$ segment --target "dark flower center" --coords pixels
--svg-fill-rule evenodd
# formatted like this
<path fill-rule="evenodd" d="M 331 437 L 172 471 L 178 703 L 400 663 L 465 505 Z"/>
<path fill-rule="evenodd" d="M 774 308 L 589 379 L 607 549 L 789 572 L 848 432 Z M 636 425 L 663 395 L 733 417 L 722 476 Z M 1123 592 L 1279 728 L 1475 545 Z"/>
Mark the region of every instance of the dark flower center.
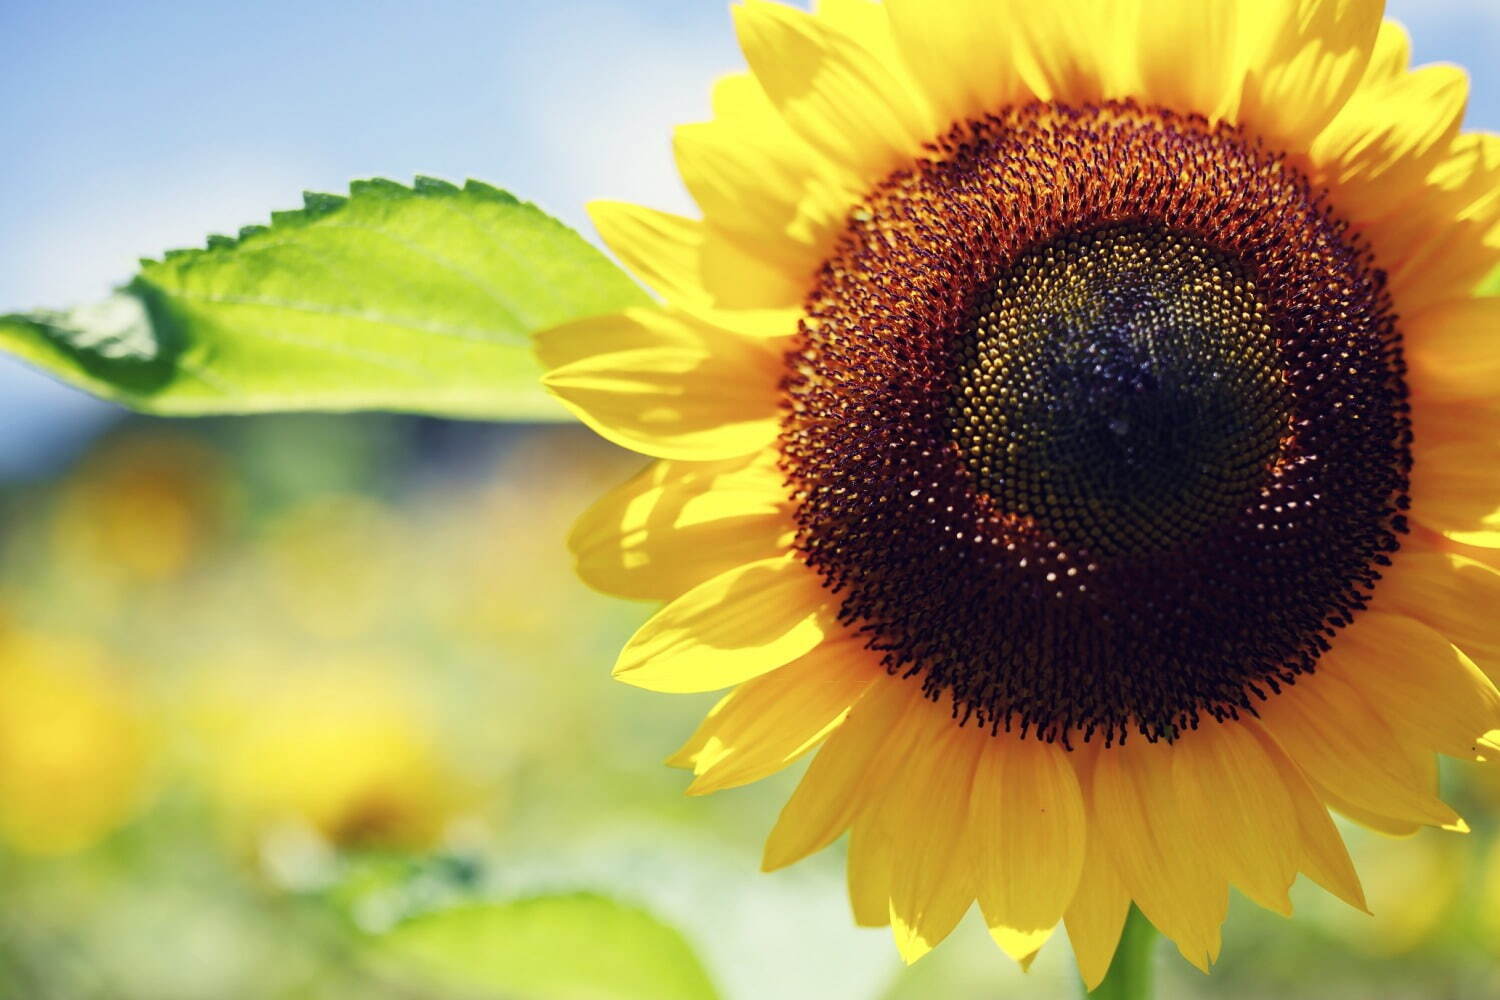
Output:
<path fill-rule="evenodd" d="M 890 669 L 954 699 L 960 721 L 1013 728 L 1051 740 L 1167 738 L 1207 717 L 1232 719 L 1314 667 L 1329 637 L 1363 607 L 1404 526 L 1410 436 L 1398 343 L 1381 271 L 1297 171 L 1231 127 L 1120 103 L 1090 109 L 1041 104 L 957 126 L 913 167 L 890 176 L 855 212 L 811 293 L 799 348 L 790 356 L 782 458 L 798 498 L 798 546 Z"/>
<path fill-rule="evenodd" d="M 1246 506 L 1264 483 L 1290 430 L 1289 402 L 1266 309 L 1248 275 L 1234 260 L 1191 237 L 1127 223 L 1062 238 L 1027 252 L 1001 274 L 992 293 L 978 298 L 969 331 L 958 340 L 951 409 L 952 435 L 977 485 L 1002 510 L 1030 519 L 1061 542 L 1103 555 L 1156 552 L 1205 534 Z"/>

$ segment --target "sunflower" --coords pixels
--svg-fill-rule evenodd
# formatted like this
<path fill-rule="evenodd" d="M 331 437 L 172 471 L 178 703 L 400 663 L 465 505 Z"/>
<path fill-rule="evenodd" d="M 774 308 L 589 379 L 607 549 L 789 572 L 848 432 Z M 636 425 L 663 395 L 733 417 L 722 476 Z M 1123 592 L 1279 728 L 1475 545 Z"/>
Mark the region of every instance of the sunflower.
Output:
<path fill-rule="evenodd" d="M 1437 754 L 1480 759 L 1500 738 L 1500 632 L 1500 303 L 1474 291 L 1500 259 L 1500 137 L 1460 132 L 1468 82 L 1456 67 L 1409 68 L 1409 39 L 1374 0 L 1079 0 L 1053 5 L 1004 0 L 825 0 L 812 12 L 751 0 L 732 10 L 750 72 L 716 85 L 712 120 L 676 132 L 676 157 L 701 221 L 614 202 L 591 207 L 604 242 L 664 303 L 546 331 L 537 341 L 551 391 L 605 438 L 659 460 L 584 514 L 570 541 L 582 577 L 605 592 L 667 603 L 625 646 L 616 676 L 665 693 L 730 689 L 672 762 L 693 769 L 692 794 L 751 783 L 818 749 L 766 843 L 765 868 L 783 867 L 848 835 L 849 890 L 858 923 L 890 926 L 907 961 L 933 948 L 976 902 L 997 944 L 1024 964 L 1063 922 L 1089 986 L 1102 980 L 1132 902 L 1201 969 L 1217 957 L 1229 886 L 1284 915 L 1299 872 L 1359 909 L 1366 900 L 1329 810 L 1392 835 L 1464 823 L 1437 795 Z"/>
<path fill-rule="evenodd" d="M 5 628 L 0 631 L 0 681 L 7 695 L 0 702 L 0 841 L 28 855 L 62 855 L 90 848 L 130 821 L 150 797 L 158 747 L 155 728 L 125 670 L 91 642 Z"/>

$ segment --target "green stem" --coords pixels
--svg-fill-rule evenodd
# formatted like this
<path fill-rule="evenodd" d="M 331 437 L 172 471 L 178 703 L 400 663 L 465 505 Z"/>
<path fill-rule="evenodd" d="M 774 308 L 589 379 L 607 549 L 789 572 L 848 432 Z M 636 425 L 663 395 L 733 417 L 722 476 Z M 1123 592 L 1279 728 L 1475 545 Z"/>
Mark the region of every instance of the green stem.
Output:
<path fill-rule="evenodd" d="M 1146 918 L 1132 905 L 1123 930 L 1120 942 L 1105 978 L 1094 991 L 1087 993 L 1087 1000 L 1151 1000 L 1154 996 L 1155 946 L 1158 933 Z"/>

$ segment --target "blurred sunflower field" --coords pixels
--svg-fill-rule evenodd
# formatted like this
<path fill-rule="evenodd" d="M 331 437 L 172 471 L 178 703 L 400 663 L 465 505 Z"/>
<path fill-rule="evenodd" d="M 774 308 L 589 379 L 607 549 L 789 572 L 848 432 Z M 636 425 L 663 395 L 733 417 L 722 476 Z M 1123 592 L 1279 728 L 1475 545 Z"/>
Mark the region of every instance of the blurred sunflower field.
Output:
<path fill-rule="evenodd" d="M 920 964 L 903 965 L 884 930 L 855 928 L 848 915 L 843 845 L 772 876 L 759 871 L 765 837 L 805 766 L 713 796 L 686 797 L 686 774 L 663 765 L 715 703 L 713 695 L 667 698 L 609 680 L 608 665 L 652 609 L 589 591 L 568 564 L 567 532 L 592 499 L 640 471 L 643 459 L 567 422 L 486 424 L 392 414 L 207 417 L 182 422 L 125 413 L 4 360 L 0 377 L 0 669 L 0 997 L 22 1000 L 869 1000 L 1078 996 L 1079 978 L 1065 937 L 1057 934 L 1026 973 L 995 950 L 976 914 Z M 431 11 L 272 2 L 259 12 L 21 1 L 0 12 L 26 94 L 0 110 L 10 132 L 34 137 L 27 160 L 2 164 L 0 307 L 90 300 L 130 273 L 132 258 L 246 223 L 308 184 L 339 190 L 350 175 L 480 172 L 506 179 L 587 233 L 578 205 L 600 193 L 675 205 L 667 123 L 700 117 L 708 82 L 736 60 L 723 4 L 676 0 L 561 5 L 436 3 Z M 1340 821 L 1369 900 L 1367 915 L 1298 883 L 1295 923 L 1233 898 L 1223 953 L 1211 979 L 1162 954 L 1160 996 L 1489 1000 L 1500 996 L 1500 773 L 1445 760 L 1443 794 L 1473 831 L 1392 839 Z M 1473 122 L 1496 129 L 1500 20 L 1490 0 L 1392 3 L 1389 10 L 1414 25 L 1420 57 L 1461 59 L 1475 69 Z"/>
<path fill-rule="evenodd" d="M 559 554 L 580 500 L 634 472 L 635 461 L 578 428 L 488 428 L 428 420 L 305 416 L 175 423 L 136 418 L 109 430 L 55 478 L 5 489 L 3 701 L 0 705 L 1 995 L 32 998 L 612 997 L 673 998 L 994 996 L 1007 983 L 1029 996 L 1070 997 L 1076 989 L 1065 942 L 1049 945 L 1027 977 L 996 952 L 978 924 L 910 970 L 888 951 L 884 934 L 848 925 L 837 856 L 768 878 L 756 872 L 764 831 L 792 777 L 689 801 L 680 772 L 661 767 L 708 702 L 661 698 L 605 680 L 601 667 L 646 610 L 589 592 Z M 1310 892 L 1299 895 L 1296 927 L 1248 905 L 1237 911 L 1215 981 L 1216 996 L 1378 996 L 1485 998 L 1500 988 L 1500 840 L 1486 821 L 1470 836 L 1392 840 L 1350 828 L 1374 917 Z M 1500 812 L 1494 775 L 1453 769 L 1449 797 L 1472 816 Z M 1167 995 L 1200 995 L 1199 973 L 1172 962 Z"/>

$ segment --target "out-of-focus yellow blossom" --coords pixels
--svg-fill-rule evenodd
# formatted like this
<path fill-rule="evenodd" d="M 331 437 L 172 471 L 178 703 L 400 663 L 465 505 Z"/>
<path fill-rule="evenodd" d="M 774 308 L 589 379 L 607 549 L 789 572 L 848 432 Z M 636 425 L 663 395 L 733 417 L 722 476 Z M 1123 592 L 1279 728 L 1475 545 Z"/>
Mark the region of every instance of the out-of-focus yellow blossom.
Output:
<path fill-rule="evenodd" d="M 82 641 L 23 634 L 0 635 L 0 833 L 11 846 L 32 854 L 61 854 L 85 848 L 125 822 L 143 799 L 153 744 L 147 723 L 129 687 L 95 646 Z"/>
<path fill-rule="evenodd" d="M 65 558 L 87 561 L 97 574 L 136 581 L 158 582 L 178 577 L 221 529 L 230 497 L 220 455 L 197 438 L 178 432 L 152 430 L 134 433 L 105 447 L 86 461 L 61 498 L 54 526 L 58 548 Z"/>
<path fill-rule="evenodd" d="M 1460 903 L 1470 866 L 1467 838 L 1434 836 L 1426 831 L 1411 838 L 1394 838 L 1372 833 L 1350 836 L 1355 856 L 1359 859 L 1367 901 L 1373 917 L 1345 908 L 1329 908 L 1329 927 L 1359 949 L 1379 955 L 1398 955 L 1414 951 L 1441 929 Z"/>
<path fill-rule="evenodd" d="M 271 525 L 263 543 L 262 558 L 269 586 L 280 606 L 309 633 L 332 638 L 349 638 L 363 634 L 375 624 L 403 585 L 399 561 L 401 530 L 393 511 L 376 502 L 352 495 L 330 494 L 316 497 L 289 510 Z"/>
<path fill-rule="evenodd" d="M 339 846 L 423 848 L 434 843 L 473 797 L 471 787 L 454 760 L 443 752 L 434 722 L 418 694 L 384 664 L 362 662 L 309 668 L 293 667 L 277 671 L 240 671 L 221 678 L 204 709 L 211 776 L 215 793 L 241 830 L 257 835 L 290 825 L 310 827 L 326 840 Z"/>

